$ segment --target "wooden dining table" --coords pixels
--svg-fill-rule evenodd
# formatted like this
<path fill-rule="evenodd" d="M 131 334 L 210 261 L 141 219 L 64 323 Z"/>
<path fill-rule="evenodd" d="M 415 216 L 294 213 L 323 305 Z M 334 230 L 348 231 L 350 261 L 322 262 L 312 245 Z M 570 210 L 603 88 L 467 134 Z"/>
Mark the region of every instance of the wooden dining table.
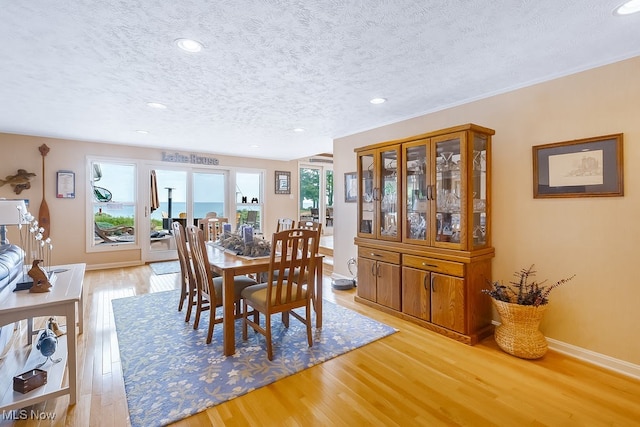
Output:
<path fill-rule="evenodd" d="M 224 250 L 210 243 L 207 243 L 207 253 L 212 271 L 220 275 L 223 279 L 222 291 L 223 309 L 223 339 L 224 355 L 229 356 L 235 354 L 234 276 L 240 275 L 264 273 L 269 271 L 270 257 L 251 258 L 237 255 Z M 316 316 L 316 328 L 322 328 L 322 293 L 323 271 L 322 264 L 324 256 L 319 253 L 316 257 L 316 265 L 314 277 L 312 303 Z"/>

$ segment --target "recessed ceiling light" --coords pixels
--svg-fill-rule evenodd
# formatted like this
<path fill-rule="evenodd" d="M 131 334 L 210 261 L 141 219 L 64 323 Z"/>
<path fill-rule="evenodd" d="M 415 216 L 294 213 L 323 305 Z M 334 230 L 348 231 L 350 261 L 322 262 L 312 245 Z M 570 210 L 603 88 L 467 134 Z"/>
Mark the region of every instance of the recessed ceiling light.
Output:
<path fill-rule="evenodd" d="M 294 128 L 293 131 L 294 132 L 300 133 L 305 131 L 305 129 L 301 128 Z"/>
<path fill-rule="evenodd" d="M 248 147 L 253 148 L 259 148 L 260 146 L 256 144 L 252 144 Z"/>
<path fill-rule="evenodd" d="M 155 102 L 148 102 L 146 105 L 151 108 L 160 109 L 166 109 L 167 107 L 166 105 L 161 103 Z"/>
<path fill-rule="evenodd" d="M 195 53 L 199 52 L 204 48 L 201 42 L 195 40 L 183 38 L 180 38 L 175 40 L 177 46 L 184 51 L 191 53 Z"/>
<path fill-rule="evenodd" d="M 374 98 L 369 101 L 372 104 L 381 104 L 385 102 L 386 102 L 386 98 Z"/>
<path fill-rule="evenodd" d="M 640 12 L 640 0 L 631 0 L 624 3 L 615 9 L 614 12 L 615 15 L 627 15 L 635 13 Z"/>
<path fill-rule="evenodd" d="M 145 130 L 137 130 L 134 132 L 141 134 L 149 134 L 149 131 Z"/>

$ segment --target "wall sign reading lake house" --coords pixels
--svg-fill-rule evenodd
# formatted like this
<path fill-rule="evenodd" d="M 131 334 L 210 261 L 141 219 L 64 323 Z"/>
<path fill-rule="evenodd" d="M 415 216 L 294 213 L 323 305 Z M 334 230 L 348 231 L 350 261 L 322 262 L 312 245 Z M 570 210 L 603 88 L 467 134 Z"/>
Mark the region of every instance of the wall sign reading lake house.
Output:
<path fill-rule="evenodd" d="M 162 161 L 165 162 L 182 163 L 186 163 L 202 165 L 219 165 L 219 159 L 212 157 L 201 156 L 196 154 L 185 155 L 178 153 L 172 153 L 162 152 Z"/>

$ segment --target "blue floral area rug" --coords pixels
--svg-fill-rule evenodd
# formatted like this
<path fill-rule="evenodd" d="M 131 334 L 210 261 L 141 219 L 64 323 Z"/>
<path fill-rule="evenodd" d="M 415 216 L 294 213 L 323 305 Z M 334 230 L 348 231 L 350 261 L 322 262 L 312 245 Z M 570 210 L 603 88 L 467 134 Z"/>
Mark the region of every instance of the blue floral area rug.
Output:
<path fill-rule="evenodd" d="M 149 265 L 156 275 L 160 275 L 167 274 L 176 273 L 180 272 L 180 266 L 179 261 L 167 261 L 165 262 L 157 262 L 149 264 Z"/>
<path fill-rule="evenodd" d="M 224 357 L 222 344 L 223 328 L 221 324 L 215 326 L 213 340 L 209 346 L 205 343 L 208 326 L 208 312 L 201 319 L 198 331 L 193 329 L 193 322 L 184 322 L 184 312 L 177 312 L 179 291 L 175 290 L 113 300 L 112 302 L 130 419 L 133 427 L 166 425 L 234 398 L 394 333 L 395 329 L 328 301 L 323 301 L 323 329 L 313 329 L 313 347 L 308 347 L 304 325 L 292 317 L 288 329 L 282 325 L 280 314 L 272 317 L 274 361 L 267 360 L 265 338 L 250 329 L 248 340 L 243 342 L 241 335 L 241 319 L 236 321 L 236 355 Z"/>

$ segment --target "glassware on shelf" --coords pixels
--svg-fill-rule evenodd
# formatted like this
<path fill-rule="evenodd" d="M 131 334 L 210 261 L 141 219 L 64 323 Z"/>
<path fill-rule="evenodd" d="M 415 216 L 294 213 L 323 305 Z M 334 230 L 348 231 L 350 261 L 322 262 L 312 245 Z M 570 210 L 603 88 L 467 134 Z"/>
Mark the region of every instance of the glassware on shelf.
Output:
<path fill-rule="evenodd" d="M 453 223 L 451 227 L 452 231 L 450 241 L 454 243 L 459 243 L 460 241 L 460 224 L 458 223 Z"/>
<path fill-rule="evenodd" d="M 437 207 L 438 211 L 442 212 L 451 213 L 458 213 L 460 210 L 460 200 L 458 196 L 454 191 L 448 190 L 440 190 L 438 194 L 437 201 Z"/>
<path fill-rule="evenodd" d="M 442 158 L 442 165 L 441 170 L 444 171 L 459 170 L 459 167 L 458 162 L 454 161 L 453 158 L 454 153 L 452 152 L 443 152 L 440 154 Z"/>
<path fill-rule="evenodd" d="M 473 203 L 474 212 L 478 213 L 479 212 L 485 212 L 486 205 L 486 201 L 483 199 L 475 199 L 474 198 Z"/>
<path fill-rule="evenodd" d="M 420 239 L 424 240 L 426 236 L 426 218 L 422 215 L 416 212 L 412 212 L 414 213 L 409 214 L 408 220 L 409 224 L 409 238 L 414 239 Z"/>

